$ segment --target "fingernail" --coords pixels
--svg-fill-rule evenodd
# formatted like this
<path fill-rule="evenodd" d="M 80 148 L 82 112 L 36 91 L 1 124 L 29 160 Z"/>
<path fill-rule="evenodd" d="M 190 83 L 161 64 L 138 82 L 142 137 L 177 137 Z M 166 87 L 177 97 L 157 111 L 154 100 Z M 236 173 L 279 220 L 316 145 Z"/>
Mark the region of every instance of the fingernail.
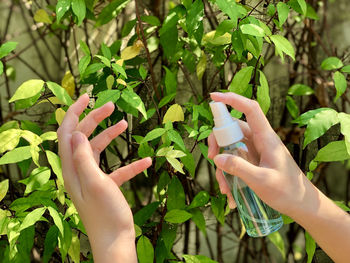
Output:
<path fill-rule="evenodd" d="M 83 143 L 85 139 L 83 134 L 80 132 L 75 131 L 74 133 L 73 131 L 72 138 L 72 143 L 73 151 L 77 148 L 79 144 Z"/>
<path fill-rule="evenodd" d="M 216 155 L 213 160 L 214 160 L 214 163 L 219 167 L 223 167 L 225 165 L 226 161 L 229 157 L 229 155 L 227 154 L 218 154 L 220 155 Z"/>

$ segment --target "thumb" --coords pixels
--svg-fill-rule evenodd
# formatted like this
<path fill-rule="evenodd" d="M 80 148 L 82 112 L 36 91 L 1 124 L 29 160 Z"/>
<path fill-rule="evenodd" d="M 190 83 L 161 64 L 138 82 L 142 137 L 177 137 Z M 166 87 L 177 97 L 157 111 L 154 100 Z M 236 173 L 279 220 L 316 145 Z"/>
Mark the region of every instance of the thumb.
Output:
<path fill-rule="evenodd" d="M 254 165 L 249 162 L 241 157 L 230 154 L 220 154 L 215 156 L 214 161 L 217 167 L 229 174 L 240 177 L 243 180 L 249 185 L 253 185 L 257 184 L 261 180 L 262 174 L 262 168 Z"/>
<path fill-rule="evenodd" d="M 97 179 L 97 174 L 102 174 L 102 172 L 98 166 L 93 156 L 93 153 L 89 142 L 86 136 L 82 132 L 75 131 L 72 135 L 72 141 L 73 163 L 75 168 L 81 180 L 79 181 L 83 184 L 93 182 Z"/>

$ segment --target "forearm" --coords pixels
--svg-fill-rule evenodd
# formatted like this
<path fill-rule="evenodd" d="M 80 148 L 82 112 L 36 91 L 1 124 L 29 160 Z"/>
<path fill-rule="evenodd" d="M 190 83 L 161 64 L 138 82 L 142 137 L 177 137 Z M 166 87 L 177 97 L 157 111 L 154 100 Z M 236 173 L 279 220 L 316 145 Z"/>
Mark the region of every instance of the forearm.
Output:
<path fill-rule="evenodd" d="M 290 213 L 290 216 L 306 230 L 315 240 L 320 247 L 336 262 L 350 262 L 350 255 L 346 252 L 350 247 L 350 216 L 336 205 L 312 184 L 312 183 L 305 179 L 305 194 L 303 199 L 303 203 Z"/>

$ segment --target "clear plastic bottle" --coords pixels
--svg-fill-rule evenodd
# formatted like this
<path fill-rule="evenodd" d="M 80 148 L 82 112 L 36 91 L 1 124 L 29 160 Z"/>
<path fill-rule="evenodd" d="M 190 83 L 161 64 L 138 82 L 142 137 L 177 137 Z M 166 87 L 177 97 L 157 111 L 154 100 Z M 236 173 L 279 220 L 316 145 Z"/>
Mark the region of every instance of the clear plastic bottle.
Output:
<path fill-rule="evenodd" d="M 237 177 L 224 173 L 228 182 L 237 206 L 241 218 L 246 229 L 248 235 L 254 237 L 260 237 L 265 236 L 281 228 L 283 224 L 282 218 L 279 212 L 273 209 L 266 204 L 246 185 L 244 181 Z M 227 153 L 239 156 L 249 161 L 248 154 L 248 148 L 242 141 L 244 136 L 239 126 L 238 122 L 233 120 L 225 105 L 220 102 L 211 102 L 210 105 L 214 118 L 215 126 L 213 130 L 214 135 L 219 146 Z"/>

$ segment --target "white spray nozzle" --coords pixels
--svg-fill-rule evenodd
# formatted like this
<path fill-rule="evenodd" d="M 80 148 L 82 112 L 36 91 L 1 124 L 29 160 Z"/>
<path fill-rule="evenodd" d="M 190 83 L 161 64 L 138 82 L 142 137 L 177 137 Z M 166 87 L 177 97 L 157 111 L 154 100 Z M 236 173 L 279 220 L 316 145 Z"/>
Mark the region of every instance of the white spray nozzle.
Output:
<path fill-rule="evenodd" d="M 233 120 L 225 104 L 221 102 L 212 101 L 209 105 L 210 105 L 214 118 L 215 127 L 213 128 L 213 132 L 217 142 L 220 147 L 227 146 L 242 140 L 244 136 L 238 122 L 235 120 Z"/>

